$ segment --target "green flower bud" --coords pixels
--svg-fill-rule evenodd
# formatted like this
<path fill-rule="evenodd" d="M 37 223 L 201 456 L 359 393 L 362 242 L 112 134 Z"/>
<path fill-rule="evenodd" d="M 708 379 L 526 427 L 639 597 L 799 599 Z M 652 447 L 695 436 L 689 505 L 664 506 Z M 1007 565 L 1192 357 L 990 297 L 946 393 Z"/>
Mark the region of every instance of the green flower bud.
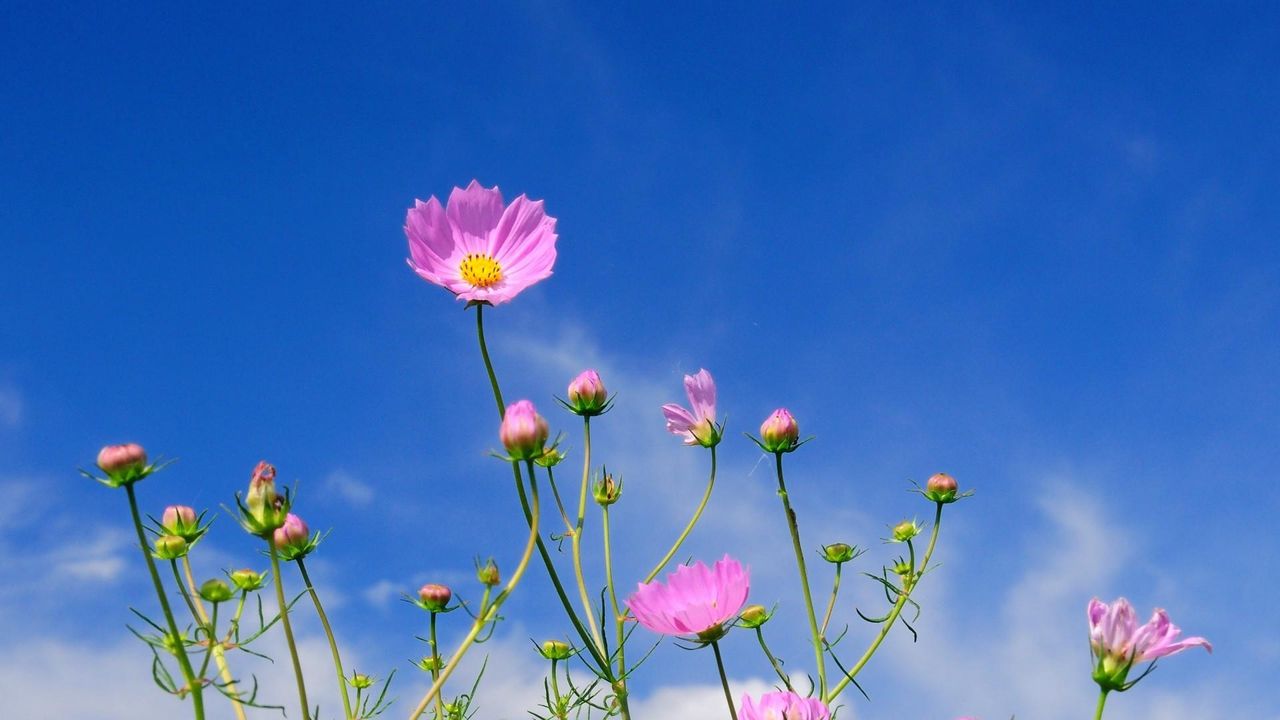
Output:
<path fill-rule="evenodd" d="M 744 627 L 753 629 L 761 626 L 767 622 L 771 617 L 771 613 L 762 605 L 754 604 L 743 609 L 739 616 L 740 624 Z"/>
<path fill-rule="evenodd" d="M 617 502 L 620 498 L 622 487 L 622 482 L 620 476 L 616 481 L 613 475 L 608 473 L 606 468 L 602 479 L 596 481 L 592 487 L 592 492 L 594 500 L 602 507 L 611 505 Z"/>
<path fill-rule="evenodd" d="M 477 579 L 483 584 L 490 587 L 498 585 L 501 581 L 500 572 L 494 560 L 491 558 L 483 565 L 477 564 Z"/>
<path fill-rule="evenodd" d="M 201 598 L 208 602 L 216 604 L 230 600 L 233 595 L 231 588 L 221 579 L 214 578 L 207 581 L 199 587 L 199 594 Z"/>
<path fill-rule="evenodd" d="M 559 640 L 547 640 L 541 646 L 541 653 L 547 660 L 565 660 L 571 657 L 573 653 L 572 647 L 569 644 Z"/>
<path fill-rule="evenodd" d="M 182 557 L 187 554 L 189 547 L 187 542 L 181 537 L 173 535 L 165 535 L 155 539 L 153 556 L 158 559 L 167 560 L 174 560 Z"/>
<path fill-rule="evenodd" d="M 230 572 L 229 576 L 233 584 L 239 589 L 243 591 L 250 592 L 255 591 L 263 587 L 265 583 L 265 573 L 260 573 L 250 569 L 241 569 Z"/>
<path fill-rule="evenodd" d="M 822 555 L 826 561 L 835 564 L 847 563 L 857 555 L 857 548 L 844 543 L 838 542 L 822 547 Z"/>
<path fill-rule="evenodd" d="M 905 542 L 914 538 L 920 534 L 922 528 L 915 520 L 904 520 L 892 528 L 892 540 L 895 542 Z"/>
<path fill-rule="evenodd" d="M 553 467 L 561 463 L 565 457 L 565 453 L 554 447 L 548 449 L 539 457 L 535 460 L 535 464 L 547 468 Z"/>

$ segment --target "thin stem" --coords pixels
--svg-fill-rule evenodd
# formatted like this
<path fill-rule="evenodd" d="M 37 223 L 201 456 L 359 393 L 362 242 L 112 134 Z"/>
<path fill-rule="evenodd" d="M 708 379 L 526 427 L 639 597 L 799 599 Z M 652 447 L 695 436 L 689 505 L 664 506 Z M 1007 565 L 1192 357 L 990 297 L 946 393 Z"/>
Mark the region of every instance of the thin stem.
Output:
<path fill-rule="evenodd" d="M 481 354 L 486 368 L 493 395 L 497 404 L 500 417 L 505 417 L 505 405 L 499 385 L 487 347 L 483 325 L 483 309 L 485 305 L 481 303 L 476 305 L 477 332 Z"/>
<path fill-rule="evenodd" d="M 781 664 L 766 645 L 761 626 L 755 628 L 758 639 L 760 645 L 771 665 L 788 690 L 795 692 L 788 675 L 782 669 Z"/>
<path fill-rule="evenodd" d="M 317 593 L 307 571 L 302 557 L 297 557 L 296 563 L 306 587 L 311 596 L 319 618 L 328 640 L 337 676 L 340 691 L 344 706 L 345 718 L 353 718 L 350 702 L 347 690 L 347 684 L 336 640 L 327 616 L 322 606 Z"/>
<path fill-rule="evenodd" d="M 130 509 L 140 548 L 147 566 L 167 624 L 173 652 L 177 659 L 181 671 L 193 700 L 193 709 L 196 720 L 204 720 L 203 688 L 203 681 L 195 676 L 183 639 L 179 632 L 170 606 L 153 559 L 149 551 L 138 509 L 133 483 L 126 483 L 126 488 Z"/>
<path fill-rule="evenodd" d="M 711 643 L 729 711 L 730 716 L 733 720 L 737 720 L 737 715 L 722 658 L 718 644 L 718 640 Z"/>
<path fill-rule="evenodd" d="M 216 643 L 213 650 L 215 663 L 226 690 L 225 694 L 231 702 L 237 720 L 247 720 L 234 679 L 231 673 L 225 655 L 226 648 L 223 643 Z M 188 555 L 183 555 L 182 561 L 187 587 L 194 596 L 198 593 Z M 209 621 L 202 602 L 196 602 L 195 607 L 201 622 L 208 625 Z M 233 618 L 233 628 L 238 623 L 239 611 Z M 214 639 L 211 634 L 210 640 L 211 644 Z"/>
<path fill-rule="evenodd" d="M 552 468 L 547 467 L 549 482 L 557 509 L 565 525 L 566 533 L 574 533 L 574 523 L 569 517 L 564 505 L 555 480 Z"/>
<path fill-rule="evenodd" d="M 622 611 L 617 598 L 616 586 L 613 578 L 609 505 L 602 505 L 602 527 L 604 547 L 604 562 L 607 586 L 615 622 L 615 633 L 617 652 L 617 679 L 614 688 L 623 712 L 623 717 L 629 717 L 628 693 L 625 685 L 627 673 L 625 655 L 625 615 Z"/>
<path fill-rule="evenodd" d="M 177 559 L 170 559 L 170 564 L 175 583 L 179 589 L 180 593 L 184 600 L 193 619 L 202 627 L 208 626 L 208 619 L 203 611 L 203 607 L 198 613 L 191 596 L 195 591 L 189 593 L 179 574 Z"/>
<path fill-rule="evenodd" d="M 268 546 L 281 621 L 293 665 L 303 720 L 310 720 L 310 713 L 302 670 L 290 621 L 288 615 L 288 608 L 285 598 L 278 554 L 271 536 L 269 534 L 265 539 Z"/>
<path fill-rule="evenodd" d="M 813 603 L 799 530 L 797 517 L 790 503 L 783 472 L 783 453 L 776 452 L 775 461 L 778 484 L 778 493 L 782 501 L 792 541 L 806 608 L 817 667 L 820 697 L 826 694 L 825 654 L 823 648 L 823 634 L 819 629 Z"/>
<path fill-rule="evenodd" d="M 214 657 L 214 649 L 216 646 L 216 630 L 218 611 L 218 603 L 213 603 L 211 618 L 207 626 L 207 632 L 209 647 L 202 662 L 198 675 L 202 678 L 207 670 L 210 659 Z"/>
<path fill-rule="evenodd" d="M 843 563 L 836 563 L 833 586 L 830 599 L 825 612 L 823 621 L 820 630 L 820 634 L 825 641 L 826 635 L 840 588 L 842 567 Z"/>
<path fill-rule="evenodd" d="M 1108 695 L 1108 691 L 1104 689 L 1100 693 L 1098 701 L 1094 720 L 1100 720 L 1103 714 L 1104 708 Z"/>
<path fill-rule="evenodd" d="M 711 456 L 711 468 L 707 486 L 703 496 L 692 517 L 671 548 L 646 577 L 643 582 L 647 584 L 653 580 L 666 566 L 678 551 L 680 547 L 687 538 L 699 520 L 711 496 L 716 477 L 717 462 L 716 447 L 710 447 Z"/>
<path fill-rule="evenodd" d="M 579 591 L 580 598 L 591 634 L 597 648 L 602 655 L 605 651 L 605 646 L 586 586 L 581 557 L 581 541 L 586 509 L 586 503 L 591 457 L 590 416 L 584 416 L 584 459 L 577 519 L 573 532 L 571 542 L 573 568 Z"/>
<path fill-rule="evenodd" d="M 826 701 L 829 705 L 847 686 L 866 664 L 892 628 L 920 578 L 927 568 L 939 534 L 943 503 L 937 503 L 935 518 L 930 540 L 919 571 L 913 569 L 911 582 L 904 582 L 904 586 L 886 619 L 883 623 L 880 631 L 858 661 L 845 675 L 826 697 Z"/>
<path fill-rule="evenodd" d="M 551 660 L 550 683 L 552 692 L 553 706 L 551 710 L 554 715 L 562 720 L 566 717 L 566 713 L 562 712 L 561 703 L 561 695 L 558 682 L 557 673 L 557 669 L 558 661 L 554 659 Z"/>
<path fill-rule="evenodd" d="M 429 644 L 431 648 L 432 664 L 431 673 L 433 684 L 438 680 L 440 669 L 440 658 L 438 650 L 437 629 L 437 619 L 438 613 L 432 611 L 430 615 L 429 638 Z M 437 692 L 435 700 L 436 708 L 436 716 L 438 720 L 444 720 L 445 714 L 443 703 L 443 685 L 440 692 Z"/>
<path fill-rule="evenodd" d="M 454 671 L 464 655 L 474 642 L 485 625 L 497 619 L 497 612 L 519 583 L 526 570 L 539 536 L 539 522 L 540 508 L 539 499 L 532 461 L 526 461 L 530 476 L 530 494 L 532 502 L 532 518 L 530 524 L 530 534 L 520 561 L 503 591 L 490 603 L 482 602 L 481 609 L 468 634 L 459 645 L 450 660 L 421 701 L 410 715 L 410 720 L 418 720 L 441 690 L 443 685 Z"/>

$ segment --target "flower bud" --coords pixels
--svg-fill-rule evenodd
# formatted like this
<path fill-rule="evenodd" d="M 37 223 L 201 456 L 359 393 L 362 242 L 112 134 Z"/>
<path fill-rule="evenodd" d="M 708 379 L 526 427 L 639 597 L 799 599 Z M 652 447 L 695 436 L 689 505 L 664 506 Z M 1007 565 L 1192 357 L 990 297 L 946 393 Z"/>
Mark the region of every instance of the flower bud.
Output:
<path fill-rule="evenodd" d="M 614 476 L 605 470 L 602 479 L 596 481 L 592 487 L 592 492 L 595 502 L 603 507 L 611 505 L 617 502 L 620 498 L 622 490 L 622 482 L 620 477 L 616 481 Z"/>
<path fill-rule="evenodd" d="M 844 543 L 837 542 L 823 547 L 822 552 L 824 559 L 828 562 L 835 564 L 847 563 L 857 555 L 857 548 Z"/>
<path fill-rule="evenodd" d="M 904 578 L 911 575 L 914 572 L 914 568 L 907 558 L 899 558 L 894 564 L 891 569 L 897 575 Z"/>
<path fill-rule="evenodd" d="M 491 558 L 483 565 L 477 564 L 477 579 L 483 584 L 490 587 L 498 585 L 501 581 L 499 570 L 494 560 Z"/>
<path fill-rule="evenodd" d="M 567 406 L 576 414 L 587 417 L 598 415 L 602 413 L 607 409 L 608 401 L 607 391 L 598 373 L 594 370 L 589 369 L 584 371 L 572 380 L 568 387 L 567 395 L 568 399 Z"/>
<path fill-rule="evenodd" d="M 535 463 L 541 467 L 550 468 L 559 464 L 565 459 L 565 453 L 554 447 L 546 450 L 543 455 L 536 459 Z"/>
<path fill-rule="evenodd" d="M 164 535 L 159 537 L 155 540 L 153 556 L 159 559 L 166 560 L 172 560 L 180 558 L 187 554 L 189 547 L 187 542 L 181 537 L 174 535 Z"/>
<path fill-rule="evenodd" d="M 430 656 L 424 656 L 421 660 L 416 663 L 416 666 L 423 670 L 428 672 L 441 670 L 444 665 L 443 659 Z"/>
<path fill-rule="evenodd" d="M 100 451 L 97 458 L 97 465 L 111 480 L 118 484 L 126 484 L 141 479 L 146 476 L 148 469 L 146 452 L 139 444 L 133 443 L 104 446 Z"/>
<path fill-rule="evenodd" d="M 958 483 L 953 477 L 945 473 L 936 473 L 928 479 L 924 493 L 925 497 L 932 501 L 940 503 L 951 503 L 958 499 Z"/>
<path fill-rule="evenodd" d="M 276 475 L 276 468 L 265 461 L 260 461 L 255 468 L 251 477 L 250 487 L 246 499 L 246 504 L 251 511 L 257 513 L 274 507 L 277 496 L 274 482 Z"/>
<path fill-rule="evenodd" d="M 548 640 L 541 644 L 541 653 L 546 659 L 553 660 L 565 660 L 571 657 L 573 653 L 571 646 L 569 644 L 559 640 Z"/>
<path fill-rule="evenodd" d="M 430 612 L 437 613 L 445 611 L 452 597 L 451 589 L 444 585 L 430 583 L 422 586 L 418 592 L 421 605 Z"/>
<path fill-rule="evenodd" d="M 798 424 L 790 412 L 784 408 L 778 408 L 760 426 L 761 445 L 765 451 L 773 453 L 790 452 L 798 446 L 799 433 Z"/>
<path fill-rule="evenodd" d="M 240 569 L 231 572 L 229 576 L 233 584 L 239 589 L 243 591 L 250 592 L 260 589 L 265 583 L 265 573 L 260 573 L 250 569 Z"/>
<path fill-rule="evenodd" d="M 375 683 L 374 679 L 369 675 L 353 671 L 351 677 L 347 679 L 347 683 L 353 688 L 359 690 L 367 689 Z"/>
<path fill-rule="evenodd" d="M 230 587 L 222 580 L 215 578 L 207 581 L 201 585 L 198 592 L 201 598 L 210 603 L 219 603 L 228 601 L 233 597 L 233 593 Z"/>
<path fill-rule="evenodd" d="M 262 460 L 254 469 L 245 502 L 241 504 L 237 493 L 237 502 L 240 507 L 240 523 L 248 532 L 270 540 L 274 531 L 283 525 L 287 517 L 289 504 L 287 491 L 283 496 L 277 493 L 275 485 L 276 469 L 270 464 Z"/>
<path fill-rule="evenodd" d="M 771 617 L 771 613 L 762 605 L 752 604 L 743 609 L 739 616 L 740 624 L 744 627 L 753 629 L 761 626 L 767 622 Z"/>
<path fill-rule="evenodd" d="M 273 536 L 273 543 L 284 559 L 293 560 L 304 557 L 312 551 L 316 545 L 305 522 L 298 516 L 292 513 L 288 513 L 282 526 L 275 530 Z"/>
<path fill-rule="evenodd" d="M 905 542 L 914 538 L 919 535 L 922 529 L 920 525 L 913 520 L 904 520 L 892 528 L 892 540 L 896 542 Z"/>
<path fill-rule="evenodd" d="M 167 534 L 179 536 L 189 543 L 193 543 L 203 535 L 204 531 L 199 525 L 199 517 L 194 509 L 188 506 L 178 505 L 170 505 L 164 509 L 160 525 Z"/>
<path fill-rule="evenodd" d="M 545 419 L 538 414 L 532 402 L 525 400 L 519 400 L 508 407 L 500 426 L 500 438 L 510 457 L 516 460 L 532 460 L 542 456 L 549 434 L 549 428 Z"/>

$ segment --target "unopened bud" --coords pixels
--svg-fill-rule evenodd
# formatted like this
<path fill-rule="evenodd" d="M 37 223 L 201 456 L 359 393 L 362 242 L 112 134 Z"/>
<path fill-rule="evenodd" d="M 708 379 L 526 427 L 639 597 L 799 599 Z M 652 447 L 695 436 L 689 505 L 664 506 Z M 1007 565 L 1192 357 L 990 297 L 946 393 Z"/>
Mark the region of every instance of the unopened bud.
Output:
<path fill-rule="evenodd" d="M 147 473 L 147 454 L 140 444 L 132 443 L 104 446 L 100 451 L 97 458 L 97 465 L 111 480 L 118 484 L 127 484 L 143 478 Z"/>
<path fill-rule="evenodd" d="M 202 535 L 203 531 L 199 526 L 199 517 L 192 507 L 180 505 L 171 505 L 166 507 L 162 514 L 161 527 L 167 534 L 183 537 L 188 543 L 192 543 Z"/>
<path fill-rule="evenodd" d="M 587 417 L 601 414 L 607 409 L 608 401 L 607 391 L 598 373 L 594 370 L 588 370 L 584 371 L 572 380 L 568 387 L 568 406 L 576 414 Z"/>
<path fill-rule="evenodd" d="M 418 592 L 421 605 L 430 612 L 437 613 L 445 611 L 452 597 L 451 589 L 444 585 L 430 583 L 422 586 Z"/>
<path fill-rule="evenodd" d="M 218 603 L 225 602 L 231 599 L 233 595 L 231 588 L 222 580 L 215 578 L 207 581 L 199 587 L 199 596 L 206 601 L 212 603 Z"/>
<path fill-rule="evenodd" d="M 510 457 L 517 460 L 534 460 L 542 455 L 549 435 L 549 427 L 545 419 L 538 414 L 533 403 L 527 400 L 520 400 L 508 406 L 500 426 L 500 438 Z"/>
<path fill-rule="evenodd" d="M 498 585 L 501 581 L 499 570 L 494 560 L 491 558 L 483 565 L 477 564 L 477 579 L 483 584 L 490 587 Z"/>
<path fill-rule="evenodd" d="M 565 660 L 572 656 L 573 652 L 569 644 L 559 640 L 548 640 L 543 643 L 541 647 L 541 653 L 546 659 L 553 660 Z"/>
<path fill-rule="evenodd" d="M 765 451 L 774 453 L 789 452 L 793 450 L 798 446 L 799 434 L 798 423 L 789 411 L 784 408 L 779 408 L 772 413 L 762 424 L 760 428 L 761 444 Z"/>
<path fill-rule="evenodd" d="M 180 558 L 187 554 L 189 547 L 187 542 L 181 537 L 174 535 L 166 535 L 156 538 L 154 545 L 154 556 L 159 559 L 166 560 L 172 560 Z"/>
<path fill-rule="evenodd" d="M 441 670 L 444 664 L 443 659 L 430 656 L 424 656 L 421 660 L 416 663 L 417 667 L 428 672 Z"/>
<path fill-rule="evenodd" d="M 288 513 L 282 526 L 275 530 L 273 536 L 273 544 L 286 560 L 294 560 L 304 557 L 315 549 L 316 545 L 305 522 L 298 516 L 292 513 Z"/>
<path fill-rule="evenodd" d="M 254 469 L 244 505 L 241 509 L 241 524 L 251 533 L 269 539 L 274 532 L 284 524 L 288 511 L 287 493 L 283 498 L 277 493 L 275 485 L 276 469 L 270 464 L 262 460 Z"/>
<path fill-rule="evenodd" d="M 347 678 L 347 681 L 350 686 L 358 690 L 362 690 L 367 689 L 375 683 L 374 679 L 369 675 L 357 672 L 353 672 L 350 678 Z"/>
<path fill-rule="evenodd" d="M 542 467 L 551 468 L 561 463 L 565 457 L 565 453 L 554 447 L 546 450 L 540 457 L 535 460 L 536 464 Z"/>
<path fill-rule="evenodd" d="M 918 523 L 912 520 L 904 520 L 892 528 L 892 539 L 896 542 L 905 542 L 914 538 L 919 535 L 922 529 Z"/>
<path fill-rule="evenodd" d="M 620 498 L 622 490 L 622 481 L 620 477 L 615 480 L 614 476 L 605 470 L 602 478 L 594 483 L 592 487 L 593 500 L 603 507 L 611 505 L 617 502 Z"/>
<path fill-rule="evenodd" d="M 857 548 L 844 543 L 837 542 L 823 547 L 822 552 L 824 559 L 830 563 L 839 564 L 848 562 L 854 558 L 857 553 Z"/>
<path fill-rule="evenodd" d="M 904 558 L 899 558 L 894 564 L 891 569 L 895 574 L 905 578 L 913 573 L 914 569 L 909 561 Z"/>
<path fill-rule="evenodd" d="M 239 589 L 243 591 L 250 592 L 262 588 L 265 583 L 265 574 L 249 569 L 241 569 L 230 572 L 229 576 L 233 584 Z"/>
<path fill-rule="evenodd" d="M 740 623 L 743 627 L 755 629 L 761 626 L 769 620 L 771 615 L 765 607 L 761 605 L 755 604 L 750 605 L 743 609 L 739 616 Z"/>
<path fill-rule="evenodd" d="M 958 483 L 953 477 L 945 473 L 936 473 L 927 480 L 924 496 L 930 500 L 940 503 L 951 503 L 958 499 Z"/>

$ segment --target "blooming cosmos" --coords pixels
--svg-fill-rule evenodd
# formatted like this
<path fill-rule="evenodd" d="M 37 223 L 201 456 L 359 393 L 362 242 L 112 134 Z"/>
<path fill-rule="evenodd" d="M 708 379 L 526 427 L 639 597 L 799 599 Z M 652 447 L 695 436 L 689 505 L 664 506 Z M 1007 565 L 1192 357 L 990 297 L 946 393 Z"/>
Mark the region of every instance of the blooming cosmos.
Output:
<path fill-rule="evenodd" d="M 626 602 L 638 623 L 655 632 L 672 635 L 696 635 L 707 641 L 718 639 L 723 633 L 723 624 L 736 617 L 746 601 L 749 589 L 749 572 L 736 560 L 726 555 L 709 568 L 701 560 L 692 565 L 681 566 L 668 576 L 666 584 L 659 581 L 639 584 L 636 591 Z"/>
<path fill-rule="evenodd" d="M 796 693 L 787 691 L 776 691 L 763 694 L 757 703 L 747 694 L 743 695 L 738 715 L 739 720 L 829 720 L 830 712 L 826 704 L 820 698 L 806 698 Z"/>
<path fill-rule="evenodd" d="M 1163 609 L 1156 608 L 1146 625 L 1138 626 L 1134 609 L 1124 597 L 1108 604 L 1095 598 L 1090 601 L 1087 612 L 1090 629 L 1090 645 L 1098 662 L 1093 678 L 1106 690 L 1124 690 L 1131 686 L 1124 683 L 1129 670 L 1135 664 L 1153 661 L 1199 645 L 1212 653 L 1212 645 L 1204 637 L 1194 637 L 1178 640 L 1181 630 L 1173 624 Z"/>
<path fill-rule="evenodd" d="M 716 388 L 713 376 L 705 369 L 701 369 L 694 375 L 686 375 L 684 379 L 685 390 L 689 400 L 691 410 L 676 404 L 666 404 L 661 407 L 666 419 L 668 431 L 683 438 L 686 445 L 698 444 L 707 447 L 712 447 L 720 441 L 720 430 L 716 425 Z"/>
<path fill-rule="evenodd" d="M 526 288 L 550 276 L 556 256 L 556 219 L 545 214 L 542 200 L 531 201 L 523 194 L 506 206 L 498 187 L 484 188 L 475 179 L 464 189 L 454 188 L 444 208 L 434 196 L 425 202 L 418 200 L 407 213 L 405 227 L 410 253 L 408 263 L 421 278 L 450 290 L 461 300 L 499 304 L 509 301 Z"/>

